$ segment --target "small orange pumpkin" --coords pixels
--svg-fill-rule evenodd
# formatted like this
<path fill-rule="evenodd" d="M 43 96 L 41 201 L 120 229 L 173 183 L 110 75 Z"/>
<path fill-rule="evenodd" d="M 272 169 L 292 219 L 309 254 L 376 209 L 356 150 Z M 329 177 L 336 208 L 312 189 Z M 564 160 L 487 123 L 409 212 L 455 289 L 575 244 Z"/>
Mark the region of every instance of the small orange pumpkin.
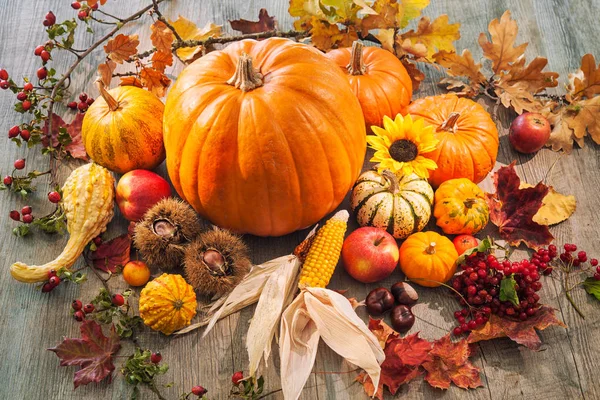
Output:
<path fill-rule="evenodd" d="M 101 94 L 88 109 L 83 120 L 82 131 L 82 138 L 86 152 L 94 162 L 101 165 L 114 172 L 122 174 L 135 169 L 153 169 L 165 160 L 162 125 L 164 105 L 156 96 L 145 90 L 132 86 L 119 86 L 107 91 L 102 82 L 98 81 L 98 87 Z"/>
<path fill-rule="evenodd" d="M 418 116 L 424 118 L 426 123 L 434 126 L 436 130 L 435 136 L 440 141 L 435 150 L 423 155 L 437 163 L 437 168 L 430 175 L 430 183 L 435 187 L 450 179 L 457 178 L 466 178 L 476 183 L 481 182 L 493 168 L 497 157 L 499 141 L 497 128 L 488 112 L 480 105 L 469 99 L 460 98 L 453 94 L 436 95 L 416 100 L 403 110 L 403 114 L 410 113 L 413 117 Z"/>
<path fill-rule="evenodd" d="M 141 292 L 139 303 L 139 313 L 145 324 L 154 330 L 159 331 L 168 336 L 175 331 L 187 326 L 196 313 L 197 302 L 195 293 L 191 285 L 188 284 L 181 275 L 165 273 L 148 283 Z"/>
<path fill-rule="evenodd" d="M 437 287 L 446 282 L 453 276 L 456 270 L 456 262 L 458 254 L 452 242 L 446 237 L 432 231 L 414 233 L 404 241 L 400 248 L 400 256 L 399 261 L 400 267 L 407 278 L 422 286 L 431 287 Z"/>
<path fill-rule="evenodd" d="M 355 94 L 360 102 L 368 132 L 373 125 L 382 126 L 383 116 L 395 117 L 405 107 L 410 103 L 412 92 L 412 82 L 402 62 L 390 52 L 377 47 L 366 47 L 356 40 L 351 48 L 342 48 L 331 51 L 325 55 L 334 61 L 346 75 Z"/>
<path fill-rule="evenodd" d="M 436 218 L 436 224 L 447 234 L 467 234 L 471 235 L 480 231 L 487 225 L 489 218 L 489 210 L 484 192 L 475 184 L 471 181 L 465 178 L 447 180 L 439 186 L 435 193 L 434 215 Z"/>

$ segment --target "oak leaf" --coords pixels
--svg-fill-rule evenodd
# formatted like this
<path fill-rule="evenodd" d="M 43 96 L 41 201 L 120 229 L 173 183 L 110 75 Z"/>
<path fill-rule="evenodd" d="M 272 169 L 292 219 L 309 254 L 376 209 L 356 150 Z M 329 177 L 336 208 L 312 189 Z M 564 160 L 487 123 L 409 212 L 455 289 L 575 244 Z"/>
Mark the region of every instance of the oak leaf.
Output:
<path fill-rule="evenodd" d="M 91 252 L 89 257 L 92 262 L 94 267 L 105 272 L 116 273 L 118 267 L 122 267 L 130 261 L 130 257 L 132 238 L 131 234 L 129 232 L 99 245 L 95 251 Z"/>
<path fill-rule="evenodd" d="M 171 46 L 175 39 L 175 35 L 173 33 L 165 23 L 157 19 L 150 27 L 152 32 L 150 36 L 151 41 L 154 47 L 159 51 L 166 53 L 171 53 Z"/>
<path fill-rule="evenodd" d="M 600 94 L 600 63 L 597 67 L 594 56 L 591 54 L 587 54 L 582 57 L 580 70 L 573 74 L 569 74 L 569 92 L 570 100 L 577 99 L 583 97 L 591 98 L 597 94 Z"/>
<path fill-rule="evenodd" d="M 507 166 L 501 167 L 493 176 L 494 183 L 496 190 L 495 194 L 486 193 L 491 222 L 499 228 L 500 236 L 512 246 L 518 246 L 522 243 L 535 250 L 552 242 L 553 237 L 548 228 L 533 221 L 534 216 L 542 206 L 542 200 L 548 193 L 548 187 L 540 182 L 535 187 L 520 189 L 520 180 L 515 170 L 515 162 Z"/>
<path fill-rule="evenodd" d="M 112 75 L 116 67 L 116 63 L 108 58 L 106 62 L 99 64 L 97 71 L 99 76 L 103 84 L 107 87 L 109 87 L 112 80 Z"/>
<path fill-rule="evenodd" d="M 171 52 L 156 51 L 152 56 L 151 60 L 152 62 L 152 68 L 160 72 L 164 72 L 167 66 L 172 66 L 173 62 L 173 56 Z"/>
<path fill-rule="evenodd" d="M 183 40 L 205 40 L 211 37 L 217 37 L 221 35 L 221 26 L 213 23 L 208 23 L 201 29 L 196 26 L 193 22 L 180 15 L 176 21 L 169 21 Z M 192 47 L 180 48 L 175 51 L 178 57 L 185 62 L 191 62 L 200 56 L 202 52 L 202 46 Z"/>
<path fill-rule="evenodd" d="M 527 65 L 525 57 L 523 56 L 513 63 L 507 73 L 502 76 L 499 81 L 499 85 L 513 85 L 517 83 L 523 83 L 526 91 L 535 94 L 547 88 L 556 87 L 558 83 L 557 79 L 559 74 L 555 72 L 542 72 L 548 62 L 546 58 L 541 57 L 537 57 Z"/>
<path fill-rule="evenodd" d="M 395 31 L 394 27 L 389 29 L 379 29 L 374 35 L 379 41 L 381 44 L 383 49 L 387 50 L 394 53 L 394 47 Z"/>
<path fill-rule="evenodd" d="M 42 129 L 43 135 L 42 140 L 42 144 L 46 147 L 50 146 L 54 148 L 59 148 L 61 145 L 61 141 L 59 139 L 59 135 L 62 128 L 69 135 L 70 139 L 68 143 L 62 145 L 64 149 L 74 158 L 84 160 L 88 160 L 81 134 L 81 130 L 84 114 L 78 113 L 72 121 L 67 124 L 61 117 L 54 113 L 52 115 L 52 132 L 50 136 L 50 140 L 48 140 L 48 120 Z"/>
<path fill-rule="evenodd" d="M 172 81 L 162 72 L 152 68 L 142 68 L 140 75 L 140 80 L 143 86 L 153 93 L 159 97 L 163 97 L 166 93 L 166 91 Z"/>
<path fill-rule="evenodd" d="M 139 44 L 138 35 L 129 35 L 119 34 L 114 38 L 108 41 L 104 48 L 108 58 L 119 64 L 121 64 L 130 57 L 137 53 L 137 47 Z"/>
<path fill-rule="evenodd" d="M 496 19 L 492 20 L 488 27 L 491 38 L 491 43 L 484 32 L 480 34 L 478 41 L 483 51 L 483 55 L 492 61 L 492 69 L 495 74 L 499 74 L 503 70 L 509 70 L 511 66 L 517 59 L 523 55 L 528 44 L 524 43 L 515 47 L 514 45 L 518 32 L 518 27 L 516 22 L 511 19 L 511 13 L 507 10 L 502 16 L 500 20 Z"/>
<path fill-rule="evenodd" d="M 111 379 L 111 375 L 115 368 L 113 362 L 113 358 L 120 348 L 120 339 L 114 326 L 111 327 L 109 337 L 104 336 L 101 326 L 93 320 L 86 320 L 80 325 L 81 338 L 66 338 L 57 346 L 48 350 L 53 352 L 59 357 L 61 366 L 71 366 L 76 365 L 81 368 L 74 374 L 74 387 L 76 388 L 81 385 L 86 385 L 92 382 L 99 382 L 108 377 Z"/>
<path fill-rule="evenodd" d="M 429 4 L 429 0 L 376 0 L 371 7 L 374 13 L 370 13 L 362 19 L 361 24 L 363 32 L 372 29 L 387 29 L 392 28 L 401 29 L 406 27 L 411 20 L 416 18 L 421 15 L 421 10 Z"/>
<path fill-rule="evenodd" d="M 561 222 L 569 218 L 576 211 L 576 198 L 572 195 L 564 195 L 555 191 L 556 190 L 550 185 L 548 193 L 542 200 L 542 206 L 534 216 L 532 220 L 541 225 L 553 225 Z M 534 186 L 521 181 L 520 188 L 532 187 Z"/>
<path fill-rule="evenodd" d="M 135 86 L 140 88 L 144 87 L 143 86 L 140 80 L 137 76 L 128 76 L 124 77 L 120 77 L 120 86 Z"/>
<path fill-rule="evenodd" d="M 448 389 L 452 383 L 459 387 L 464 389 L 475 388 L 483 386 L 479 372 L 479 368 L 475 367 L 469 360 L 471 353 L 467 340 L 463 339 L 455 343 L 452 342 L 449 334 L 433 343 L 433 347 L 429 353 L 428 358 L 422 365 L 427 372 L 425 379 L 431 386 L 442 389 Z"/>
<path fill-rule="evenodd" d="M 404 57 L 401 61 L 407 71 L 412 82 L 413 91 L 417 91 L 421 83 L 425 78 L 425 74 L 417 68 L 417 66 L 412 62 L 405 58 Z"/>
<path fill-rule="evenodd" d="M 474 98 L 479 92 L 482 84 L 487 80 L 481 71 L 482 63 L 475 63 L 471 52 L 466 48 L 460 55 L 455 52 L 451 52 L 443 50 L 434 55 L 434 61 L 438 64 L 446 68 L 447 74 L 453 77 L 466 77 L 466 82 L 461 81 L 453 78 L 443 78 L 439 83 L 444 86 L 449 90 L 458 89 L 461 93 L 459 94 Z"/>
<path fill-rule="evenodd" d="M 524 321 L 512 320 L 492 314 L 488 322 L 482 327 L 471 332 L 467 339 L 469 343 L 473 343 L 485 340 L 489 340 L 497 338 L 506 337 L 532 350 L 539 350 L 542 344 L 541 340 L 535 330 L 543 330 L 551 326 L 558 326 L 566 328 L 568 327 L 555 316 L 555 310 L 549 306 L 543 305 L 536 312 L 533 316 Z"/>
<path fill-rule="evenodd" d="M 517 114 L 521 114 L 525 111 L 539 111 L 541 104 L 540 102 L 536 101 L 532 93 L 527 90 L 527 83 L 525 82 L 519 81 L 511 85 L 506 83 L 496 83 L 494 91 L 498 96 L 503 106 L 510 109 L 511 105 Z"/>
<path fill-rule="evenodd" d="M 350 47 L 354 41 L 358 39 L 358 34 L 353 28 L 349 28 L 346 32 L 340 29 L 337 24 L 331 24 L 313 17 L 311 24 L 311 39 L 314 46 L 324 51 L 328 50 L 334 47 Z"/>
<path fill-rule="evenodd" d="M 259 12 L 258 21 L 251 21 L 243 19 L 235 20 L 230 20 L 229 22 L 233 30 L 239 31 L 243 34 L 258 33 L 263 32 L 272 31 L 277 29 L 277 23 L 275 17 L 270 16 L 265 8 L 261 8 Z"/>
<path fill-rule="evenodd" d="M 431 61 L 433 56 L 437 51 L 447 50 L 445 51 L 454 51 L 453 42 L 460 38 L 460 31 L 459 33 L 460 24 L 448 24 L 448 15 L 441 15 L 432 22 L 428 17 L 422 17 L 418 24 L 417 30 L 410 30 L 398 36 L 397 42 L 401 44 L 408 38 L 414 47 L 418 44 L 426 45 L 427 50 L 426 58 Z"/>
<path fill-rule="evenodd" d="M 543 115 L 548 119 L 553 128 L 551 135 L 546 145 L 551 146 L 554 151 L 562 150 L 566 153 L 571 153 L 573 146 L 573 141 L 577 142 L 580 147 L 584 147 L 584 137 L 588 134 L 596 143 L 600 144 L 600 95 L 589 99 L 579 100 L 567 106 L 561 107 L 555 110 L 549 107 L 542 111 Z"/>

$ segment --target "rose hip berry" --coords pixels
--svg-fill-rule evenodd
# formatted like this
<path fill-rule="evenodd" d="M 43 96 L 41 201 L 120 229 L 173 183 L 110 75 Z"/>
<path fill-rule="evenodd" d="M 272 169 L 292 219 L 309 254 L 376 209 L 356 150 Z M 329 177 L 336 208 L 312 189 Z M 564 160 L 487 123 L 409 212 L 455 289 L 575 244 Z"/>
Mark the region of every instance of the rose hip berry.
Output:
<path fill-rule="evenodd" d="M 38 79 L 43 80 L 47 78 L 47 74 L 48 72 L 46 68 L 44 67 L 42 67 L 38 69 L 36 73 L 38 78 Z"/>
<path fill-rule="evenodd" d="M 56 287 L 48 282 L 46 282 L 42 287 L 41 291 L 44 293 L 52 292 L 51 291 Z"/>
<path fill-rule="evenodd" d="M 232 382 L 234 385 L 238 385 L 243 378 L 243 372 L 241 371 L 236 371 L 232 376 Z"/>
<path fill-rule="evenodd" d="M 79 300 L 74 300 L 71 305 L 73 310 L 77 311 L 82 309 L 82 302 Z"/>
<path fill-rule="evenodd" d="M 25 168 L 25 159 L 17 159 L 14 163 L 14 168 L 18 170 L 21 170 Z"/>
<path fill-rule="evenodd" d="M 4 80 L 0 80 L 0 88 L 5 89 L 5 90 L 9 88 L 10 87 L 10 83 L 8 81 Z"/>
<path fill-rule="evenodd" d="M 60 284 L 61 280 L 58 276 L 54 275 L 49 278 L 48 282 L 54 286 L 56 286 Z"/>
<path fill-rule="evenodd" d="M 13 178 L 10 176 L 5 176 L 3 180 L 3 183 L 7 186 L 11 185 L 13 182 Z"/>
<path fill-rule="evenodd" d="M 27 215 L 23 215 L 22 220 L 25 224 L 29 224 L 33 222 L 33 216 L 30 214 L 25 214 Z"/>
<path fill-rule="evenodd" d="M 114 294 L 111 299 L 113 305 L 117 306 L 121 306 L 123 305 L 125 301 L 124 297 L 120 294 Z"/>
<path fill-rule="evenodd" d="M 51 10 L 46 15 L 44 21 L 43 20 L 43 25 L 47 27 L 53 26 L 56 22 L 56 17 Z"/>
<path fill-rule="evenodd" d="M 157 364 L 161 362 L 162 358 L 162 356 L 160 352 L 156 352 L 151 354 L 151 362 L 155 364 Z"/>
<path fill-rule="evenodd" d="M 76 110 L 77 108 L 77 102 L 73 101 L 67 104 L 67 107 L 73 110 Z"/>
<path fill-rule="evenodd" d="M 23 89 L 25 92 L 29 92 L 30 91 L 34 89 L 32 88 L 34 88 L 32 83 L 31 82 L 27 82 L 24 86 Z"/>
<path fill-rule="evenodd" d="M 73 316 L 76 321 L 81 322 L 85 319 L 85 315 L 83 311 L 79 310 L 74 312 Z"/>
<path fill-rule="evenodd" d="M 82 10 L 78 12 L 78 19 L 83 20 L 85 20 L 88 16 L 87 11 L 83 10 Z"/>
<path fill-rule="evenodd" d="M 0 69 L 0 80 L 5 80 L 5 81 L 9 79 L 9 75 L 7 71 L 4 69 Z"/>
<path fill-rule="evenodd" d="M 32 207 L 27 205 L 28 206 L 24 206 L 21 211 L 21 214 L 26 215 L 31 214 L 32 212 Z"/>
<path fill-rule="evenodd" d="M 22 101 L 23 101 L 27 99 L 27 93 L 23 92 L 19 92 L 16 97 L 17 97 L 17 100 Z"/>
<path fill-rule="evenodd" d="M 203 387 L 199 385 L 198 386 L 194 386 L 191 390 L 192 394 L 193 394 L 199 397 L 204 396 L 207 392 L 207 390 Z"/>
<path fill-rule="evenodd" d="M 53 191 L 48 193 L 48 200 L 53 203 L 58 203 L 61 199 L 61 194 L 55 191 Z"/>
<path fill-rule="evenodd" d="M 72 3 L 71 2 L 71 7 L 76 10 L 80 9 L 81 8 L 81 4 L 77 1 L 76 1 Z"/>
<path fill-rule="evenodd" d="M 83 311 L 87 314 L 91 313 L 95 310 L 95 306 L 93 304 L 89 303 L 83 307 Z"/>
<path fill-rule="evenodd" d="M 43 63 L 45 63 L 50 60 L 51 56 L 51 54 L 47 51 L 45 50 L 41 52 L 40 57 L 42 59 Z"/>
<path fill-rule="evenodd" d="M 11 210 L 9 214 L 10 218 L 16 221 L 20 221 L 20 215 L 18 211 L 16 210 Z"/>
<path fill-rule="evenodd" d="M 9 138 L 13 138 L 18 136 L 20 132 L 20 127 L 16 125 L 12 127 L 11 127 L 8 132 L 8 136 Z"/>
<path fill-rule="evenodd" d="M 23 100 L 22 106 L 23 110 L 27 111 L 29 110 L 31 106 L 31 102 L 29 100 L 25 100 L 24 102 Z"/>
<path fill-rule="evenodd" d="M 20 134 L 21 138 L 25 141 L 28 141 L 30 139 L 31 135 L 30 131 L 26 129 L 25 129 L 20 132 Z"/>

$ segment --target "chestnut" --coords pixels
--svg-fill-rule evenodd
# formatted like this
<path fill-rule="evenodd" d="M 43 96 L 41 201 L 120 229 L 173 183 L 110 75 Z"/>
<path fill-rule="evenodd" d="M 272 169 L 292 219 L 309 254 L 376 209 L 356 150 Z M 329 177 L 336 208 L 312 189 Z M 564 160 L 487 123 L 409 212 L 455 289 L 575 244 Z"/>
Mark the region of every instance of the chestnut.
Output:
<path fill-rule="evenodd" d="M 414 324 L 415 318 L 411 310 L 408 306 L 404 305 L 397 305 L 392 311 L 391 316 L 391 320 L 392 326 L 396 331 L 401 332 L 405 332 L 409 330 Z"/>
<path fill-rule="evenodd" d="M 394 298 L 391 292 L 385 288 L 381 287 L 373 290 L 369 293 L 365 301 L 367 310 L 370 315 L 378 316 L 383 314 L 391 309 L 394 305 Z"/>
<path fill-rule="evenodd" d="M 395 298 L 396 302 L 402 305 L 410 306 L 414 304 L 418 301 L 418 294 L 412 286 L 405 282 L 398 282 L 391 287 L 391 292 Z"/>

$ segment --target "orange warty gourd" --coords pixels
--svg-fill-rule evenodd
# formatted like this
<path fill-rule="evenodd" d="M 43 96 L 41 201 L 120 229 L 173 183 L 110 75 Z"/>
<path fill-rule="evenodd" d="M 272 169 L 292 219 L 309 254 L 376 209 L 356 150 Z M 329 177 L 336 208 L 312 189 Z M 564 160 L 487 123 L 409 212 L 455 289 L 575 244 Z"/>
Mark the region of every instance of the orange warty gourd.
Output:
<path fill-rule="evenodd" d="M 153 169 L 165 160 L 162 125 L 164 105 L 156 96 L 145 90 L 132 86 L 119 86 L 107 91 L 101 82 L 97 82 L 101 94 L 88 109 L 84 118 L 82 128 L 82 139 L 87 153 L 93 161 L 112 171 L 123 174 L 135 169 Z"/>
<path fill-rule="evenodd" d="M 262 41 L 246 40 L 232 44 L 220 51 L 212 52 L 189 65 L 179 76 L 166 101 L 164 126 L 168 173 L 179 195 L 193 206 L 197 212 L 215 224 L 239 233 L 249 233 L 262 236 L 280 236 L 311 225 L 335 209 L 341 202 L 359 175 L 366 151 L 365 125 L 359 103 L 340 69 L 313 47 L 280 38 L 273 38 Z"/>
<path fill-rule="evenodd" d="M 482 181 L 494 166 L 497 155 L 499 142 L 497 128 L 488 112 L 480 105 L 469 99 L 460 98 L 453 94 L 445 94 L 416 100 L 403 110 L 403 114 L 409 113 L 413 116 L 423 117 L 427 123 L 433 125 L 436 129 L 436 138 L 440 141 L 435 151 L 423 155 L 437 162 L 437 168 L 430 175 L 430 182 L 435 188 L 445 181 L 454 178 L 466 178 L 476 183 Z"/>
<path fill-rule="evenodd" d="M 452 242 L 446 237 L 432 231 L 414 233 L 404 241 L 399 249 L 400 253 L 399 264 L 401 269 L 406 276 L 414 282 L 422 286 L 431 287 L 437 287 L 446 282 L 453 276 L 456 270 L 456 262 L 458 254 Z"/>
<path fill-rule="evenodd" d="M 333 50 L 325 55 L 331 59 L 342 69 L 361 105 L 368 133 L 372 125 L 381 126 L 384 116 L 388 116 L 393 119 L 405 107 L 410 103 L 412 92 L 412 82 L 402 62 L 390 52 L 377 47 L 365 47 L 359 42 L 354 42 L 352 48 L 344 48 Z"/>
<path fill-rule="evenodd" d="M 446 181 L 439 186 L 435 193 L 434 215 L 436 219 L 436 224 L 447 234 L 467 234 L 471 235 L 480 231 L 487 225 L 489 218 L 489 210 L 485 194 L 476 184 L 465 178 L 459 178 Z"/>

